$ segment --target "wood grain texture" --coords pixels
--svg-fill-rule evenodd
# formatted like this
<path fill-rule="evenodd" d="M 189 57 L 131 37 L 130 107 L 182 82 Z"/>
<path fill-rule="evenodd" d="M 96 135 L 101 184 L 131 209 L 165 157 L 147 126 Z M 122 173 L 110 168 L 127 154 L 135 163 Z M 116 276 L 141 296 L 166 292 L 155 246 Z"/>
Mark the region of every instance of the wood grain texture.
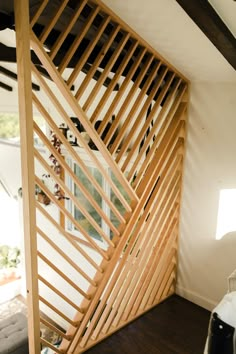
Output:
<path fill-rule="evenodd" d="M 83 352 L 157 305 L 174 292 L 176 280 L 177 246 L 186 116 L 188 83 L 183 77 L 113 13 L 99 1 L 80 0 L 78 4 L 65 0 L 54 5 L 52 18 L 42 25 L 45 9 L 51 6 L 51 2 L 41 1 L 29 29 L 31 44 L 41 68 L 32 63 L 27 66 L 28 78 L 31 73 L 43 92 L 30 94 L 27 98 L 37 109 L 58 140 L 58 146 L 53 145 L 51 140 L 30 117 L 30 126 L 49 153 L 50 159 L 31 146 L 34 156 L 29 155 L 62 191 L 62 195 L 70 199 L 70 209 L 65 201 L 58 198 L 32 165 L 31 184 L 35 184 L 46 194 L 61 217 L 56 218 L 32 196 L 33 212 L 41 215 L 49 227 L 45 229 L 37 216 L 35 231 L 40 242 L 46 243 L 57 259 L 63 259 L 62 264 L 54 263 L 50 253 L 36 248 L 31 256 L 36 265 L 39 260 L 66 283 L 74 295 L 70 298 L 70 291 L 63 291 L 50 281 L 50 276 L 35 269 L 34 278 L 58 299 L 57 307 L 47 296 L 47 291 L 42 294 L 35 288 L 37 304 L 44 305 L 67 323 L 60 348 L 54 351 L 78 354 Z M 70 129 L 78 146 L 72 146 L 58 125 L 62 124 Z M 89 183 L 84 183 L 75 173 L 73 161 L 78 165 Z M 97 181 L 88 166 L 94 166 L 99 172 L 103 183 Z M 63 34 L 64 22 L 68 15 L 69 11 L 72 23 Z M 47 97 L 53 109 L 49 111 L 44 106 L 43 95 Z M 89 233 L 90 226 L 102 241 L 98 242 Z M 73 316 L 63 309 L 65 303 L 74 309 Z M 73 226 L 79 236 L 74 235 L 67 228 L 67 223 Z M 73 212 L 75 207 L 82 215 L 82 219 L 76 219 Z M 80 74 L 85 65 L 89 65 L 86 76 Z M 66 265 L 75 276 L 71 278 L 64 269 Z M 71 115 L 79 120 L 79 130 L 72 120 Z M 59 243 L 51 231 L 51 226 L 58 233 Z M 56 161 L 58 169 L 52 168 L 51 163 L 52 158 Z M 91 212 L 91 206 L 101 222 L 97 221 Z M 53 343 L 48 344 L 41 338 L 41 342 L 53 349 Z M 66 54 L 59 60 L 54 60 L 64 52 L 66 47 Z M 102 200 L 102 205 L 98 204 L 95 194 Z M 99 72 L 99 77 L 94 81 L 94 72 Z M 62 77 L 70 66 L 67 78 Z M 108 80 L 110 84 L 105 89 L 104 82 Z M 73 83 L 76 92 L 70 91 Z M 53 45 L 47 46 L 53 38 Z M 120 90 L 113 91 L 118 85 Z M 35 222 L 33 213 L 30 218 Z M 50 319 L 48 325 L 52 329 Z"/>

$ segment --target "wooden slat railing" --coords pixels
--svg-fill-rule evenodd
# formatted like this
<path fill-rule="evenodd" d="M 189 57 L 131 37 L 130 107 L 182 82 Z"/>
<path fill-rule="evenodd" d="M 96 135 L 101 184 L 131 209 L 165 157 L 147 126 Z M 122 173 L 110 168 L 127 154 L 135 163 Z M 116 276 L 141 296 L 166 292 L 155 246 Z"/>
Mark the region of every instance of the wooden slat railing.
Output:
<path fill-rule="evenodd" d="M 81 353 L 162 301 L 175 290 L 179 217 L 188 93 L 188 80 L 173 67 L 99 0 L 80 0 L 76 3 L 66 0 L 52 3 L 48 0 L 42 0 L 37 6 L 28 27 L 23 31 L 29 38 L 30 44 L 41 65 L 32 64 L 27 69 L 42 90 L 22 99 L 29 105 L 28 99 L 41 115 L 45 123 L 57 138 L 61 147 L 53 146 L 51 139 L 28 114 L 30 135 L 36 134 L 46 151 L 40 151 L 32 147 L 32 157 L 27 149 L 27 158 L 31 159 L 31 179 L 50 200 L 50 205 L 46 207 L 33 197 L 27 199 L 33 226 L 36 215 L 36 224 L 28 238 L 37 252 L 32 253 L 29 246 L 27 250 L 27 257 L 32 257 L 35 272 L 31 297 L 34 307 L 48 312 L 47 320 L 41 316 L 37 317 L 37 326 L 43 325 L 57 334 L 62 340 L 59 348 L 41 337 L 41 343 L 57 353 Z M 60 128 L 62 124 L 72 132 L 79 146 L 72 146 Z M 98 170 L 103 183 L 98 182 L 91 171 L 91 165 Z M 77 117 L 80 123 L 80 132 L 71 120 L 70 116 Z M 75 166 L 79 167 L 87 183 L 83 182 L 76 173 Z M 50 185 L 56 185 L 62 193 L 59 199 Z M 52 166 L 49 156 L 54 157 L 60 172 Z M 34 331 L 34 343 L 39 343 L 39 332 Z M 95 232 L 100 241 L 90 235 L 89 227 Z M 50 184 L 42 179 L 42 175 L 50 176 Z M 19 55 L 18 66 L 26 70 Z M 19 75 L 19 79 L 26 83 L 24 75 Z M 82 220 L 76 217 L 75 210 L 80 213 Z M 62 321 L 65 332 L 59 329 Z M 82 200 L 74 191 L 79 191 Z M 55 297 L 55 304 L 49 293 Z"/>

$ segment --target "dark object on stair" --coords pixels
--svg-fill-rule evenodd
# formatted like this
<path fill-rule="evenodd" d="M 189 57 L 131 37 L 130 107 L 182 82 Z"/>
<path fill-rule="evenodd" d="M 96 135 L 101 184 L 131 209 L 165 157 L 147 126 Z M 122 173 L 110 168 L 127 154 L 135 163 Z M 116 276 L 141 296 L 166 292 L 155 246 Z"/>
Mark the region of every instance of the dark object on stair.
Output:
<path fill-rule="evenodd" d="M 17 313 L 12 316 L 0 322 L 0 354 L 29 354 L 28 343 L 28 339 L 27 320 L 24 314 L 20 313 Z"/>

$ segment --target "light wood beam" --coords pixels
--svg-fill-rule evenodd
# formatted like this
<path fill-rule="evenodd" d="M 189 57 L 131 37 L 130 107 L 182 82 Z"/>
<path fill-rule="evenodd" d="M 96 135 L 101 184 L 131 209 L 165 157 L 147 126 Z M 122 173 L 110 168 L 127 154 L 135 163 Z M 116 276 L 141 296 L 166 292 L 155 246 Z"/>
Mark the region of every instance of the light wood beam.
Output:
<path fill-rule="evenodd" d="M 20 1 L 16 0 L 14 2 L 16 34 L 17 58 L 17 66 L 19 82 L 18 87 L 20 122 L 21 150 L 22 186 L 23 194 L 24 236 L 26 264 L 27 299 L 28 309 L 28 324 L 29 346 L 30 353 L 37 354 L 40 352 L 40 334 L 38 281 L 37 276 L 38 272 L 37 255 L 36 226 L 35 203 L 34 163 L 32 146 L 34 145 L 33 140 L 33 122 L 32 99 L 32 88 L 30 66 L 30 47 L 29 24 L 29 4 L 27 0 Z"/>

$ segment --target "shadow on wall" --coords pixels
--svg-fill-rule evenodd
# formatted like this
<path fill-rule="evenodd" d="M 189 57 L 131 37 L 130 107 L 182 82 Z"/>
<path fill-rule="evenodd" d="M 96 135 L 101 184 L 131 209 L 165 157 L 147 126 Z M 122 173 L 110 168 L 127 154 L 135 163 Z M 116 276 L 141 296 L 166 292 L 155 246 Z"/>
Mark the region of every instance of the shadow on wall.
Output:
<path fill-rule="evenodd" d="M 235 131 L 236 127 L 235 114 L 236 105 L 235 96 L 235 85 L 216 83 L 192 83 L 187 142 L 181 213 L 178 270 L 177 292 L 192 301 L 210 310 L 218 303 L 227 291 L 227 278 L 236 267 L 235 251 L 236 247 L 236 227 L 226 222 L 231 213 L 236 221 L 236 208 L 231 204 L 227 210 L 220 200 L 221 191 L 229 189 L 236 190 L 236 173 L 235 154 L 236 148 Z M 216 240 L 216 234 L 226 235 L 220 240 Z M 220 232 L 219 225 L 223 225 Z"/>

